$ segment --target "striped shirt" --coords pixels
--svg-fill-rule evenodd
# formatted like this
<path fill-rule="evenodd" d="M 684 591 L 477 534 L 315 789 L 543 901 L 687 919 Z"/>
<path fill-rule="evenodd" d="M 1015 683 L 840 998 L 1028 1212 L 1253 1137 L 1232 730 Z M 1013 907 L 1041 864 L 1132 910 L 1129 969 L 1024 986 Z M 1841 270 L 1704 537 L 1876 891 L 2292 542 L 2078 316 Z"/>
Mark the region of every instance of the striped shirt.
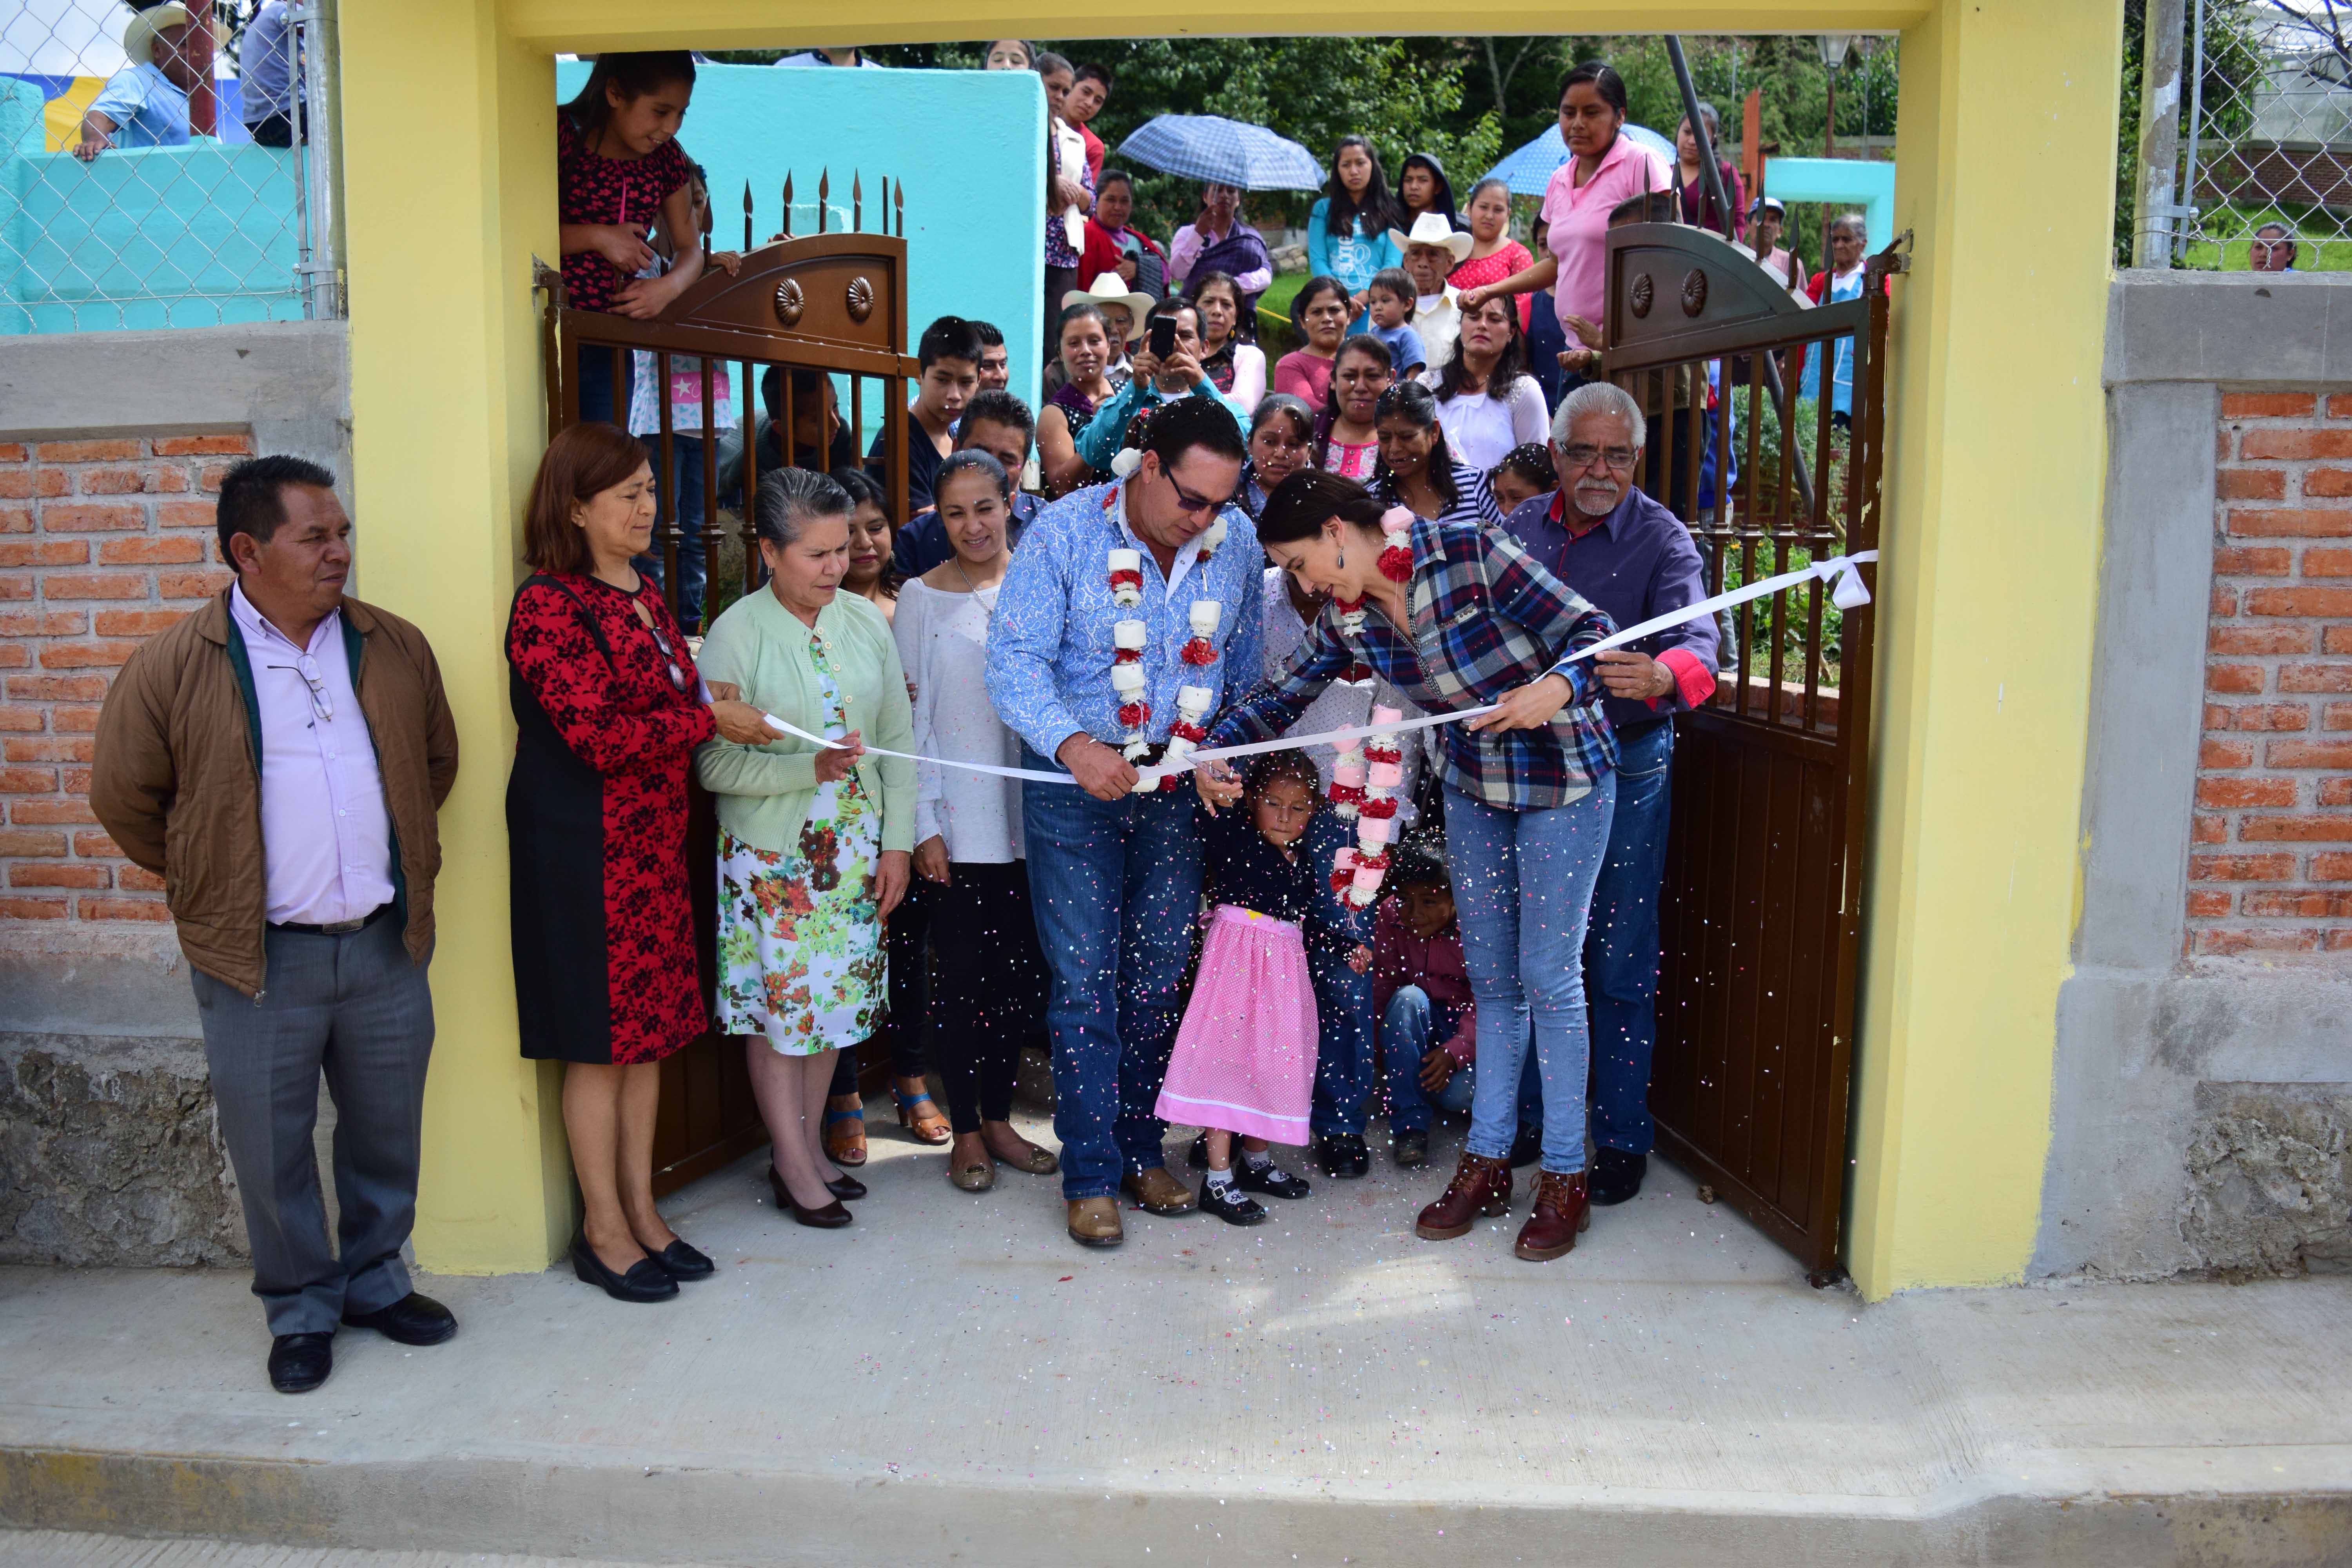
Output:
<path fill-rule="evenodd" d="M 1493 495 L 1487 473 L 1465 464 L 1454 463 L 1450 471 L 1458 501 L 1440 513 L 1435 521 L 1442 523 L 1463 522 L 1476 526 L 1501 526 L 1506 519 Z M 1371 487 L 1376 497 L 1389 505 L 1403 504 L 1391 477 L 1383 471 L 1377 476 Z"/>
<path fill-rule="evenodd" d="M 1404 635 L 1377 609 L 1368 607 L 1360 633 L 1345 636 L 1337 605 L 1326 605 L 1278 676 L 1225 711 L 1209 737 L 1210 747 L 1274 739 L 1289 729 L 1327 686 L 1361 661 L 1428 713 L 1451 712 L 1485 705 L 1551 672 L 1567 679 L 1571 696 L 1546 727 L 1529 730 L 1471 732 L 1459 723 L 1433 728 L 1444 780 L 1465 794 L 1502 809 L 1543 809 L 1574 803 L 1616 765 L 1616 742 L 1601 709 L 1601 689 L 1591 661 L 1564 662 L 1568 656 L 1613 634 L 1611 619 L 1546 571 L 1507 534 L 1469 523 L 1416 520 L 1411 533 L 1414 566 L 1406 590 L 1411 636 Z"/>

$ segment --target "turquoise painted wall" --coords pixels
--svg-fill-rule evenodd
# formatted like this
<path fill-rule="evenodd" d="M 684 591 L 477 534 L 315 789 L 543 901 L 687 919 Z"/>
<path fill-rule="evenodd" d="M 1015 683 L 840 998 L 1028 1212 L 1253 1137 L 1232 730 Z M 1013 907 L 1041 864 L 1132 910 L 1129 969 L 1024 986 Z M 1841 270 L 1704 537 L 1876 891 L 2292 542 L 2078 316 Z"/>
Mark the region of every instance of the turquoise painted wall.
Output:
<path fill-rule="evenodd" d="M 831 172 L 829 228 L 849 227 L 851 176 L 863 175 L 866 228 L 879 229 L 880 176 L 906 182 L 905 235 L 908 247 L 910 332 L 950 312 L 991 321 L 1003 332 L 1012 357 L 1012 389 L 1035 405 L 1040 374 L 1045 110 L 1042 89 L 1034 73 L 798 68 L 703 65 L 678 141 L 709 172 L 714 207 L 714 247 L 739 248 L 743 240 L 742 195 L 749 181 L 758 243 L 778 232 L 784 174 L 793 177 L 795 235 L 814 232 L 819 173 Z M 566 100 L 579 90 L 589 70 L 584 61 L 558 64 L 558 93 Z M 868 440 L 879 416 L 867 399 Z"/>
<path fill-rule="evenodd" d="M 1864 211 L 1868 225 L 1870 250 L 1880 250 L 1894 238 L 1894 203 L 1895 167 L 1893 162 L 1817 158 L 1768 157 L 1765 164 L 1764 191 L 1785 203 L 1827 203 Z M 1803 236 L 1809 251 L 1819 249 L 1819 235 Z M 1825 265 L 1825 259 L 1815 258 L 1815 267 Z"/>

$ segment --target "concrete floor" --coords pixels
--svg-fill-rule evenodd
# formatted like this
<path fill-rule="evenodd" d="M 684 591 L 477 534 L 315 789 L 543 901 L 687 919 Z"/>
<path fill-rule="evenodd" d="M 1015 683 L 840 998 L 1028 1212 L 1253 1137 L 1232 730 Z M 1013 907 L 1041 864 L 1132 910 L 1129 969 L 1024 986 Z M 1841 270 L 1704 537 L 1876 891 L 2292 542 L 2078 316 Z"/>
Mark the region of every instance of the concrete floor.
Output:
<path fill-rule="evenodd" d="M 1055 1181 L 1009 1174 L 976 1198 L 946 1184 L 943 1161 L 877 1123 L 857 1225 L 829 1234 L 779 1222 L 751 1160 L 668 1203 L 677 1228 L 721 1261 L 721 1274 L 662 1307 L 621 1306 L 562 1273 L 420 1282 L 464 1320 L 451 1345 L 412 1351 L 361 1331 L 341 1337 L 334 1380 L 299 1400 L 266 1388 L 266 1331 L 238 1274 L 0 1270 L 0 1521 L 26 1528 L 392 1549 L 718 1563 L 1388 1562 L 1467 1554 L 1500 1562 L 2159 1564 L 2352 1563 L 2352 1280 L 1919 1293 L 1876 1305 L 1806 1286 L 1790 1258 L 1669 1167 L 1551 1266 L 1510 1258 L 1517 1215 L 1447 1244 L 1415 1239 L 1413 1210 L 1443 1186 L 1459 1135 L 1441 1132 L 1430 1171 L 1327 1183 L 1256 1230 L 1129 1212 L 1128 1245 L 1105 1254 L 1067 1243 Z"/>

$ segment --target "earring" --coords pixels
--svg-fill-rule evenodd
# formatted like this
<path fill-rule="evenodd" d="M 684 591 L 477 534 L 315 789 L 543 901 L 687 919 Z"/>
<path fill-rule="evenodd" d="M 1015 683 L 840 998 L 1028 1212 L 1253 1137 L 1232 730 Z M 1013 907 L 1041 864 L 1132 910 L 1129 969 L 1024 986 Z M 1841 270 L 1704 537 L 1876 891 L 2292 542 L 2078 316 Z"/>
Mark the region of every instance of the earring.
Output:
<path fill-rule="evenodd" d="M 1344 546 L 1339 550 L 1336 563 L 1337 569 L 1345 570 L 1345 558 Z"/>

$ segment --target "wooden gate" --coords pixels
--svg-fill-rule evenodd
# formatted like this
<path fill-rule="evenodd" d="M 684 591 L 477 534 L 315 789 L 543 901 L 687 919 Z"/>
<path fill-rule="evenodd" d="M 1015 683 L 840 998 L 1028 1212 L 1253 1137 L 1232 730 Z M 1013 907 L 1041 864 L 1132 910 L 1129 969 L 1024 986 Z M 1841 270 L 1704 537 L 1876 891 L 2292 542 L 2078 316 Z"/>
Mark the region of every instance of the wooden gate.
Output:
<path fill-rule="evenodd" d="M 1659 1150 L 1795 1254 L 1817 1286 L 1838 1277 L 1857 987 L 1874 605 L 1840 613 L 1817 579 L 1724 616 L 1726 674 L 1711 704 L 1677 721 L 1667 864 L 1661 898 L 1662 955 L 1652 1101 Z M 1644 405 L 1650 431 L 1640 486 L 1688 521 L 1706 556 L 1710 594 L 1878 545 L 1888 279 L 1909 238 L 1866 262 L 1863 298 L 1805 310 L 1749 258 L 1710 232 L 1651 222 L 1612 229 L 1608 245 L 1608 372 Z M 1832 393 L 1845 380 L 1851 423 Z M 1803 397 L 1809 366 L 1819 395 Z"/>
<path fill-rule="evenodd" d="M 582 358 L 609 354 L 617 387 L 633 354 L 656 379 L 659 432 L 648 437 L 663 501 L 655 542 L 671 609 L 678 606 L 678 549 L 686 525 L 699 529 L 706 567 L 705 625 L 721 606 L 722 587 L 754 592 L 763 579 L 748 500 L 762 470 L 779 462 L 831 470 L 862 452 L 868 382 L 878 384 L 886 490 L 896 522 L 907 521 L 908 384 L 919 371 L 899 346 L 908 342 L 903 190 L 882 181 L 879 231 L 863 229 L 862 179 L 853 176 L 849 227 L 828 232 L 829 174 L 819 175 L 815 234 L 793 237 L 793 179 L 783 182 L 782 233 L 755 249 L 751 191 L 743 190 L 744 257 L 733 277 L 711 266 L 659 316 L 644 321 L 568 308 L 560 273 L 543 268 L 538 282 L 548 290 L 544 345 L 550 435 L 578 420 Z M 655 1152 L 655 1191 L 664 1194 L 716 1170 L 766 1141 L 740 1043 L 709 1032 L 665 1061 Z M 694 784 L 688 850 L 707 1016 L 714 981 L 716 824 L 709 797 Z M 682 521 L 670 505 L 680 437 L 699 437 L 704 500 L 700 518 Z M 700 377 L 700 430 L 672 429 L 672 363 L 683 358 Z M 740 477 L 721 494 L 722 468 L 715 410 L 740 398 Z M 720 581 L 721 510 L 739 512 L 742 573 L 734 584 Z M 773 440 L 754 438 L 767 414 Z"/>

